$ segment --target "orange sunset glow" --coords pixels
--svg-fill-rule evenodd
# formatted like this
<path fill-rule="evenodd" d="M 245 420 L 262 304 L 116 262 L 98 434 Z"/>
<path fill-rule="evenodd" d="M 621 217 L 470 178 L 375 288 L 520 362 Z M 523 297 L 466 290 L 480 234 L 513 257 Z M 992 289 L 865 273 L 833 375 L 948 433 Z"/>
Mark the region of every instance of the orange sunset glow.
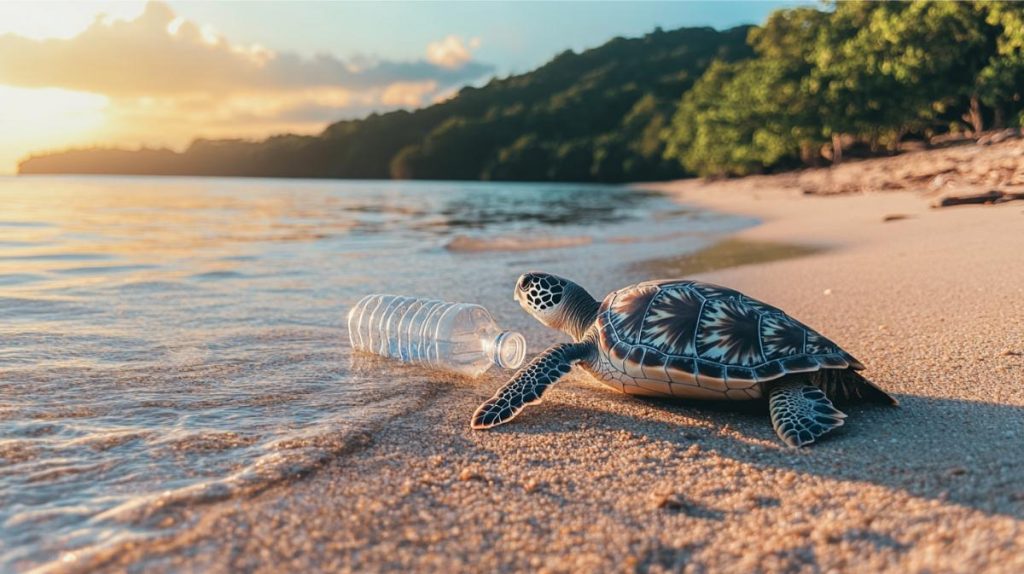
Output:
<path fill-rule="evenodd" d="M 234 41 L 210 26 L 179 16 L 170 5 L 155 2 L 77 3 L 57 9 L 50 3 L 0 5 L 0 173 L 15 172 L 18 161 L 35 152 L 82 146 L 167 147 L 180 149 L 193 139 L 231 137 L 254 138 L 285 132 L 304 134 L 317 133 L 331 120 L 362 115 L 374 110 L 402 107 L 412 108 L 448 97 L 459 83 L 474 79 L 487 67 L 472 62 L 473 51 L 480 46 L 480 39 L 448 35 L 424 45 L 418 60 L 390 62 L 371 57 L 341 59 L 326 53 L 309 57 Z"/>

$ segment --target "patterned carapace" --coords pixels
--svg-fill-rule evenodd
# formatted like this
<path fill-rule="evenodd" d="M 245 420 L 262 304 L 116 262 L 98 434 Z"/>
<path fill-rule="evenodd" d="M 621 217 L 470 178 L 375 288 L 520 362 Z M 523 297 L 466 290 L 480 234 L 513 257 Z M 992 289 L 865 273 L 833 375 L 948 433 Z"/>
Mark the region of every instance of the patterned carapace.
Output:
<path fill-rule="evenodd" d="M 607 360 L 591 366 L 600 379 L 617 383 L 622 392 L 702 398 L 744 399 L 762 397 L 762 384 L 791 373 L 815 371 L 821 368 L 862 368 L 859 362 L 823 336 L 777 309 L 730 289 L 696 281 L 666 281 L 642 283 L 610 294 L 601 305 L 596 322 L 601 347 L 608 349 Z"/>

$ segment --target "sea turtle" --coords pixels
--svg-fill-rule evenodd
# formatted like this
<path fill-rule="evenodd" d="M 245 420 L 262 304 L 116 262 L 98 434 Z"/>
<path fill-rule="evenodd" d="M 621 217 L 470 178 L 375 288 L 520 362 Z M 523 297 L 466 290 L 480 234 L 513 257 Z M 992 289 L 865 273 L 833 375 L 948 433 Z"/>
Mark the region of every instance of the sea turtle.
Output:
<path fill-rule="evenodd" d="M 585 289 L 566 279 L 546 273 L 532 272 L 519 277 L 513 298 L 541 323 L 570 335 L 574 341 L 553 346 L 535 358 L 474 413 L 471 424 L 473 429 L 485 429 L 510 421 L 527 405 L 539 402 L 544 391 L 578 364 L 606 385 L 628 394 L 702 399 L 737 400 L 768 399 L 772 423 L 779 437 L 790 446 L 803 446 L 841 425 L 846 416 L 831 403 L 859 399 L 895 405 L 898 401 L 856 372 L 865 368 L 857 359 L 817 332 L 778 309 L 728 288 L 692 280 L 665 280 L 644 282 L 612 292 L 600 304 Z"/>

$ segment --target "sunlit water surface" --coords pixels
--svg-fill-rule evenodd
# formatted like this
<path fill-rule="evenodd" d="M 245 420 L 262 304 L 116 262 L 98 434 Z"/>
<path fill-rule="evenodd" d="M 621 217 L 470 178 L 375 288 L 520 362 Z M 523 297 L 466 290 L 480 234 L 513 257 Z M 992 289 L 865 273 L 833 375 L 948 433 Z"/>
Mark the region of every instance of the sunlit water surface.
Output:
<path fill-rule="evenodd" d="M 540 268 L 578 278 L 599 294 L 622 283 L 615 270 L 629 262 L 695 249 L 751 221 L 684 209 L 662 196 L 620 187 L 532 184 L 295 181 L 248 179 L 45 177 L 0 179 L 0 571 L 90 565 L 129 540 L 142 543 L 185 528 L 197 509 L 300 477 L 328 462 L 343 464 L 346 452 L 381 430 L 382 422 L 424 401 L 439 378 L 422 370 L 350 354 L 343 321 L 347 306 L 369 292 L 391 292 L 483 303 L 506 325 L 523 329 L 529 321 L 510 298 L 515 279 L 522 271 Z"/>

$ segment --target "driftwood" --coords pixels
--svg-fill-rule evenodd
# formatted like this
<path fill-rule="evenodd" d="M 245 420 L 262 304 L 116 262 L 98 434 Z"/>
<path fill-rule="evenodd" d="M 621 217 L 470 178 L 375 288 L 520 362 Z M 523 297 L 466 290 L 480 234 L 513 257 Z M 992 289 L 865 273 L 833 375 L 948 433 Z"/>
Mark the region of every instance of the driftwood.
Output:
<path fill-rule="evenodd" d="M 932 207 L 946 207 L 959 205 L 978 204 L 991 204 L 1002 203 L 1015 200 L 1024 200 L 1024 192 L 1006 192 L 998 190 L 992 190 L 984 193 L 960 196 L 951 196 L 943 198 Z"/>

